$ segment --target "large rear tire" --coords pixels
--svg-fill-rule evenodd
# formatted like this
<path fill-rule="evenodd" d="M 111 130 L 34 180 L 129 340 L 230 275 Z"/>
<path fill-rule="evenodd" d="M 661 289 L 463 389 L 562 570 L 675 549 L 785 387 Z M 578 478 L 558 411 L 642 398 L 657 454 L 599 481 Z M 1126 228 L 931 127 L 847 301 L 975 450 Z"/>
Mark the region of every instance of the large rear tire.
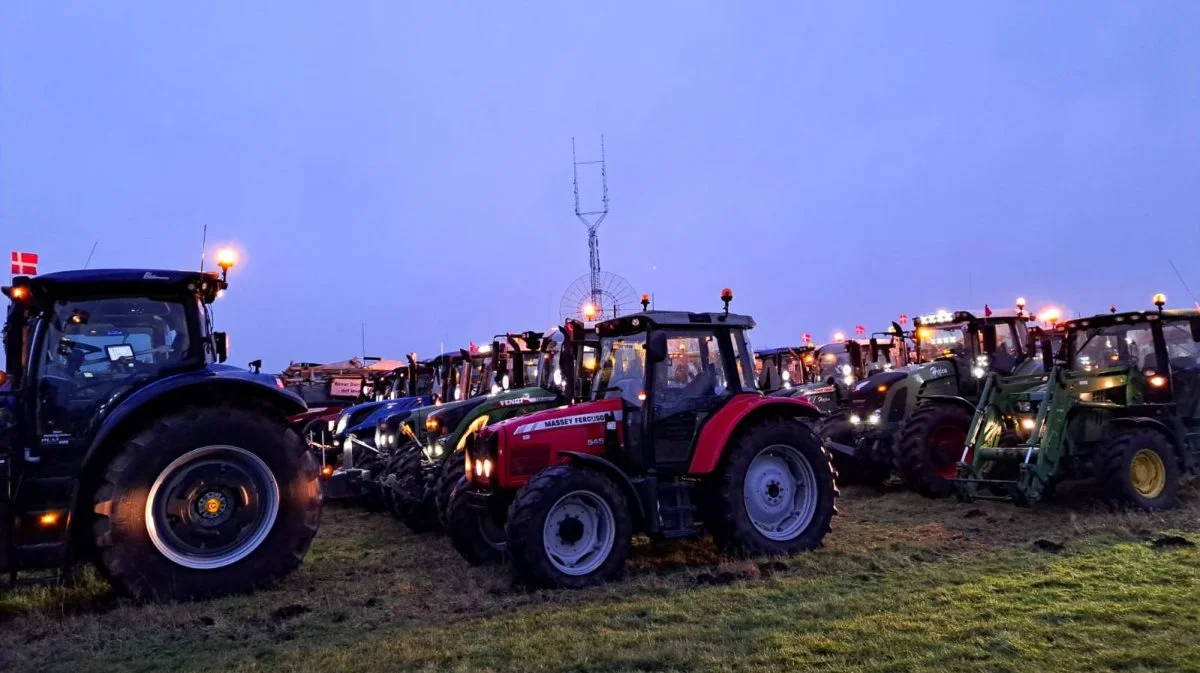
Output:
<path fill-rule="evenodd" d="M 502 563 L 506 557 L 507 539 L 505 532 L 507 510 L 498 503 L 490 510 L 484 509 L 471 501 L 470 485 L 464 476 L 453 490 L 447 510 L 448 530 L 452 545 L 471 566 L 492 565 Z"/>
<path fill-rule="evenodd" d="M 520 490 L 510 508 L 506 529 L 513 572 L 519 582 L 541 587 L 578 589 L 608 581 L 623 572 L 631 544 L 632 523 L 627 501 L 617 484 L 600 472 L 570 465 L 558 465 L 540 471 Z"/>
<path fill-rule="evenodd" d="M 707 524 L 719 549 L 743 554 L 792 554 L 817 548 L 829 531 L 838 493 L 830 457 L 819 438 L 808 425 L 794 419 L 770 418 L 741 433 L 729 449 L 728 458 L 717 486 L 717 504 Z"/>
<path fill-rule="evenodd" d="M 317 466 L 302 439 L 284 424 L 240 408 L 196 408 L 160 419 L 125 443 L 107 465 L 102 483 L 95 493 L 92 529 L 101 572 L 123 593 L 141 599 L 190 599 L 245 592 L 272 585 L 299 566 L 319 526 L 321 504 Z"/>
<path fill-rule="evenodd" d="M 965 406 L 952 402 L 934 401 L 925 404 L 914 411 L 901 430 L 897 445 L 897 468 L 908 487 L 926 497 L 933 498 L 944 498 L 953 494 L 955 489 L 953 480 L 957 475 L 957 465 L 961 457 L 973 414 Z"/>
<path fill-rule="evenodd" d="M 1101 479 L 1105 499 L 1115 505 L 1123 505 L 1143 510 L 1163 510 L 1175 507 L 1178 503 L 1178 492 L 1181 473 L 1180 464 L 1173 445 L 1163 433 L 1152 429 L 1140 428 L 1125 431 L 1112 438 L 1100 452 Z"/>

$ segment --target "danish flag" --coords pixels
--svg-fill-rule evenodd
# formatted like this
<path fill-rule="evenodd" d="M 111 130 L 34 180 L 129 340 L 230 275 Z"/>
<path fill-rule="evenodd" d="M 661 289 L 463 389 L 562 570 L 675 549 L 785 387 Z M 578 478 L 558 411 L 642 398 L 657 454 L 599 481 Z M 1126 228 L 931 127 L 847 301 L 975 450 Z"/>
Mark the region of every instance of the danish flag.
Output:
<path fill-rule="evenodd" d="M 27 275 L 32 276 L 37 274 L 38 254 L 36 253 L 12 251 L 11 256 L 11 271 L 12 275 Z"/>
<path fill-rule="evenodd" d="M 993 315 L 993 313 L 989 305 L 985 304 L 984 311 L 984 313 L 985 317 L 989 317 Z"/>
<path fill-rule="evenodd" d="M 802 341 L 807 344 L 807 343 L 811 343 L 812 339 L 812 335 L 811 334 L 806 332 L 802 336 Z"/>
<path fill-rule="evenodd" d="M 903 313 L 899 315 L 899 319 L 898 321 L 901 326 L 907 325 L 908 321 L 908 315 Z"/>
<path fill-rule="evenodd" d="M 860 336 L 864 335 L 866 330 L 865 326 L 861 325 L 856 325 L 855 330 L 856 335 Z"/>

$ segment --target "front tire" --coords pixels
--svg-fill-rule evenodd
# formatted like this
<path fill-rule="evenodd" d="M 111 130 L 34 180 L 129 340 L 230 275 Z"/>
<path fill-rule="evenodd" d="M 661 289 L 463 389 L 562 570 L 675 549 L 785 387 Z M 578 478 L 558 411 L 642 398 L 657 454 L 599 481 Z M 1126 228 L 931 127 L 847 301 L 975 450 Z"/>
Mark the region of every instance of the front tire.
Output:
<path fill-rule="evenodd" d="M 457 451 L 448 456 L 443 464 L 434 487 L 434 498 L 436 515 L 441 526 L 448 527 L 448 509 L 453 490 L 465 477 L 465 452 Z"/>
<path fill-rule="evenodd" d="M 1114 436 L 1100 452 L 1101 479 L 1105 498 L 1113 504 L 1128 506 L 1143 510 L 1163 510 L 1175 507 L 1178 502 L 1178 493 L 1181 471 L 1174 447 L 1163 433 L 1149 429 L 1132 429 Z"/>
<path fill-rule="evenodd" d="M 542 470 L 521 489 L 510 508 L 506 530 L 513 571 L 519 582 L 541 587 L 578 589 L 608 581 L 623 572 L 631 544 L 632 523 L 627 501 L 617 484 L 596 471 L 569 465 L 558 465 Z"/>
<path fill-rule="evenodd" d="M 729 451 L 728 459 L 717 486 L 717 503 L 708 525 L 718 548 L 743 554 L 792 554 L 817 548 L 829 531 L 838 493 L 830 456 L 815 433 L 804 423 L 792 419 L 772 418 L 764 421 L 740 435 Z"/>
<path fill-rule="evenodd" d="M 396 463 L 393 497 L 402 513 L 402 520 L 414 533 L 425 533 L 438 530 L 440 526 L 435 509 L 434 494 L 428 483 L 424 453 L 421 446 L 414 441 L 402 449 Z"/>
<path fill-rule="evenodd" d="M 101 572 L 122 592 L 140 599 L 189 599 L 245 592 L 273 584 L 299 566 L 319 526 L 321 500 L 315 462 L 299 435 L 282 424 L 246 410 L 227 408 L 197 408 L 156 421 L 130 439 L 108 463 L 103 481 L 95 494 L 93 531 Z"/>
<path fill-rule="evenodd" d="M 946 498 L 955 492 L 954 480 L 957 476 L 957 465 L 962 455 L 973 413 L 964 406 L 949 402 L 930 402 L 914 411 L 903 427 L 897 445 L 897 468 L 908 487 L 928 498 Z"/>
<path fill-rule="evenodd" d="M 505 532 L 507 509 L 498 505 L 488 511 L 471 502 L 470 486 L 464 476 L 453 490 L 447 510 L 449 536 L 453 547 L 471 566 L 493 565 L 503 563 L 507 549 L 507 538 Z"/>

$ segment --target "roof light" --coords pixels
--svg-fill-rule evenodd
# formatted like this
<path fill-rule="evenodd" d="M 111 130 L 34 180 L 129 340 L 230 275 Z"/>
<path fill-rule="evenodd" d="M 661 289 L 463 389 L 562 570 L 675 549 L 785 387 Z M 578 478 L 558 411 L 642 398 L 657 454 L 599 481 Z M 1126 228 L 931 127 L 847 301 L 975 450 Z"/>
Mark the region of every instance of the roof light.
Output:
<path fill-rule="evenodd" d="M 1150 377 L 1149 382 L 1151 386 L 1157 388 L 1161 388 L 1165 386 L 1167 382 L 1166 378 L 1160 375 L 1157 375 Z"/>
<path fill-rule="evenodd" d="M 642 294 L 640 300 L 643 310 L 649 310 L 650 298 L 648 294 Z"/>
<path fill-rule="evenodd" d="M 218 253 L 217 258 L 217 264 L 225 273 L 236 264 L 236 252 L 231 248 L 226 247 L 221 249 Z"/>
<path fill-rule="evenodd" d="M 15 286 L 11 289 L 10 294 L 11 298 L 15 300 L 20 300 L 26 298 L 28 295 L 28 289 L 23 286 Z"/>
<path fill-rule="evenodd" d="M 844 332 L 835 332 L 833 338 L 836 343 L 843 343 L 846 338 Z"/>
<path fill-rule="evenodd" d="M 48 512 L 41 515 L 38 520 L 40 525 L 47 527 L 56 525 L 60 519 L 60 514 L 57 512 Z"/>
<path fill-rule="evenodd" d="M 1026 301 L 1024 297 L 1018 297 L 1015 302 L 1016 307 L 1019 311 L 1023 311 L 1026 305 Z"/>
<path fill-rule="evenodd" d="M 589 302 L 582 306 L 582 313 L 585 318 L 589 321 L 596 316 L 597 310 L 595 305 Z"/>
<path fill-rule="evenodd" d="M 1157 308 L 1161 311 L 1166 304 L 1167 298 L 1165 294 L 1161 293 L 1156 293 L 1153 298 L 1153 302 Z"/>

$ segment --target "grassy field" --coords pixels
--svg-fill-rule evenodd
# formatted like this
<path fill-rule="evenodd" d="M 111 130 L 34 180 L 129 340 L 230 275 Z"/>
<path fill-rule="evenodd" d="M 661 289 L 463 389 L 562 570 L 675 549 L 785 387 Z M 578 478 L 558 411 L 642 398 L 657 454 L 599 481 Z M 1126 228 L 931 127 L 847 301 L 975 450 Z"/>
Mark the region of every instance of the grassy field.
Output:
<path fill-rule="evenodd" d="M 468 568 L 439 535 L 414 536 L 388 516 L 329 505 L 320 534 L 303 568 L 276 590 L 204 603 L 140 606 L 114 597 L 94 578 L 74 588 L 18 588 L 0 592 L 0 671 L 542 671 L 1030 671 L 1200 671 L 1200 548 L 1200 493 L 1193 486 L 1179 511 L 1153 514 L 1113 514 L 1083 495 L 1031 510 L 1000 503 L 931 502 L 906 493 L 847 489 L 825 549 L 791 559 L 723 560 L 703 541 L 637 546 L 626 580 L 584 592 L 527 592 L 511 587 L 503 568 Z"/>

